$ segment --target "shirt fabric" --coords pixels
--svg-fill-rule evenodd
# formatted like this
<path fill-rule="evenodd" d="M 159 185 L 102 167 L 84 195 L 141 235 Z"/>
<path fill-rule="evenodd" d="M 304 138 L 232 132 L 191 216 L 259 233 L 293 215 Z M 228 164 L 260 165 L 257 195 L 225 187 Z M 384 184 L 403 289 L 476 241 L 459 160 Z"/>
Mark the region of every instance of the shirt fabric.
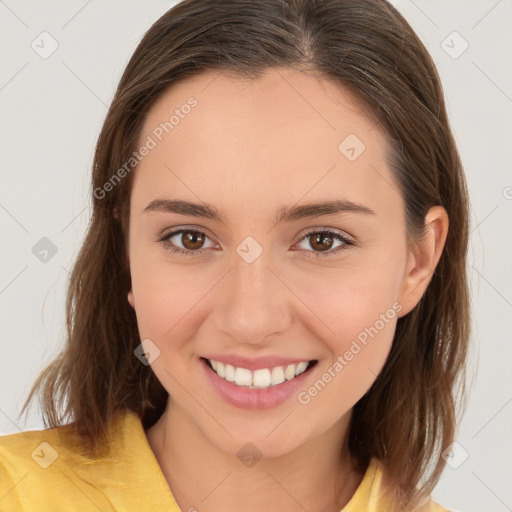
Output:
<path fill-rule="evenodd" d="M 140 419 L 133 411 L 127 411 L 120 414 L 113 423 L 109 435 L 113 448 L 111 458 L 93 459 L 78 456 L 63 444 L 63 437 L 70 431 L 67 425 L 45 430 L 35 430 L 0 436 L 0 512 L 67 512 L 71 511 L 90 512 L 133 511 L 184 512 L 178 506 L 149 444 Z M 340 512 L 379 512 L 384 508 L 378 494 L 383 471 L 378 460 L 372 458 L 362 481 L 349 502 Z M 428 512 L 449 512 L 432 501 Z"/>

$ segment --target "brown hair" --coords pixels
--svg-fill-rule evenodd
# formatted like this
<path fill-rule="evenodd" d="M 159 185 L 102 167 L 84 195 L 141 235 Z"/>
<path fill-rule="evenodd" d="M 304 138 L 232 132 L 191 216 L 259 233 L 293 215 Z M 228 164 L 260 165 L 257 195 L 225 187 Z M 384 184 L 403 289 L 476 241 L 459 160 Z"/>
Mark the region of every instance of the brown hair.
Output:
<path fill-rule="evenodd" d="M 100 190 L 134 153 L 145 116 L 154 103 L 171 85 L 206 70 L 230 71 L 241 77 L 258 78 L 266 68 L 278 66 L 318 72 L 351 91 L 388 137 L 392 165 L 405 200 L 408 236 L 417 241 L 422 236 L 425 214 L 432 205 L 444 206 L 451 222 L 444 250 L 430 284 L 417 306 L 398 321 L 394 341 L 386 364 L 369 391 L 354 406 L 348 441 L 351 455 L 364 469 L 372 456 L 382 461 L 395 505 L 412 507 L 426 501 L 446 465 L 440 454 L 454 439 L 457 421 L 457 391 L 465 392 L 465 371 L 469 334 L 469 306 L 466 267 L 469 207 L 462 166 L 448 122 L 440 81 L 431 57 L 410 26 L 394 7 L 382 0 L 186 0 L 173 7 L 151 26 L 134 52 L 119 83 L 96 146 L 92 177 L 93 191 Z M 69 420 L 91 454 L 104 448 L 109 422 L 116 412 L 130 409 L 139 415 L 145 428 L 152 426 L 164 411 L 168 394 L 150 369 L 133 355 L 140 342 L 135 313 L 127 301 L 130 279 L 126 246 L 132 171 L 106 193 L 93 193 L 93 211 L 89 228 L 70 277 L 66 306 L 68 339 L 62 352 L 38 377 L 21 412 L 27 407 L 36 390 L 40 392 L 45 424 L 54 428 Z"/>

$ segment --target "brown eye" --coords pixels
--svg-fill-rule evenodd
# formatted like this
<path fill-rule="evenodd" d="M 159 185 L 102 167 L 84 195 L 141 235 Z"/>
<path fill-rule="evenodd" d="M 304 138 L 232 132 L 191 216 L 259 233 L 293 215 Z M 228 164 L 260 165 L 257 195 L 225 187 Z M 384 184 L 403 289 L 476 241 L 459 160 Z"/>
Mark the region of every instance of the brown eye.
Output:
<path fill-rule="evenodd" d="M 304 244 L 307 245 L 300 248 L 317 257 L 331 256 L 355 246 L 355 242 L 342 235 L 341 233 L 329 230 L 322 230 L 318 231 L 311 231 L 303 236 L 299 240 L 299 244 Z M 334 245 L 336 241 L 340 243 L 338 245 Z"/>
<path fill-rule="evenodd" d="M 311 247 L 317 250 L 322 251 L 330 250 L 334 242 L 334 237 L 327 232 L 321 232 L 308 235 L 310 242 Z"/>
<path fill-rule="evenodd" d="M 209 237 L 206 234 L 199 231 L 184 229 L 171 232 L 164 236 L 159 240 L 164 246 L 168 250 L 175 253 L 187 255 L 199 255 L 205 252 L 204 244 Z"/>
<path fill-rule="evenodd" d="M 200 249 L 204 243 L 205 239 L 205 235 L 199 232 L 189 231 L 191 232 L 181 232 L 181 241 L 185 249 L 191 250 L 195 250 Z"/>

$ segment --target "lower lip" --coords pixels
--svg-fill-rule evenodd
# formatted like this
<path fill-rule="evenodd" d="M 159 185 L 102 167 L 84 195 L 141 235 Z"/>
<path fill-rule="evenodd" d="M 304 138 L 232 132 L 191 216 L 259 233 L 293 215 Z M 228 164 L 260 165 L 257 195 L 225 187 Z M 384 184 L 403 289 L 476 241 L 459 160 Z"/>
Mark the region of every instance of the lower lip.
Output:
<path fill-rule="evenodd" d="M 241 387 L 218 376 L 204 359 L 199 359 L 208 379 L 223 399 L 228 403 L 237 407 L 247 409 L 266 409 L 278 406 L 287 400 L 298 391 L 311 372 L 311 366 L 301 374 L 293 379 L 265 389 L 250 389 L 246 387 Z"/>

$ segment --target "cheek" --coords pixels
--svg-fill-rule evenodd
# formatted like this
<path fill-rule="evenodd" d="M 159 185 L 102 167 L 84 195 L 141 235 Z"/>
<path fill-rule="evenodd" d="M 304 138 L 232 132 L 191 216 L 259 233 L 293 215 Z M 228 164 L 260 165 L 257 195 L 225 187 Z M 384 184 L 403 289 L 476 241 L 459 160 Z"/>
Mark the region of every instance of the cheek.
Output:
<path fill-rule="evenodd" d="M 188 315 L 193 311 L 194 305 L 198 303 L 205 292 L 204 288 L 205 282 L 193 274 L 178 267 L 173 268 L 168 265 L 158 264 L 143 265 L 142 262 L 133 262 L 131 269 L 132 277 L 132 286 L 135 300 L 137 319 L 141 336 L 162 340 L 170 336 L 174 338 L 182 323 L 186 324 Z"/>
<path fill-rule="evenodd" d="M 334 423 L 360 400 L 372 386 L 385 363 L 392 344 L 395 323 L 391 322 L 382 329 L 369 334 L 364 342 L 356 338 L 346 343 L 341 344 L 339 352 L 318 370 L 316 379 L 298 393 L 297 400 L 309 413 L 315 416 L 322 411 L 323 421 Z"/>
<path fill-rule="evenodd" d="M 332 421 L 349 409 L 368 391 L 385 363 L 393 342 L 396 324 L 402 306 L 398 301 L 402 267 L 399 259 L 388 259 L 387 263 L 383 259 L 373 264 L 360 264 L 331 271 L 323 277 L 316 276 L 310 283 L 297 293 L 307 298 L 306 303 L 317 315 L 317 319 L 312 319 L 308 326 L 329 350 L 329 356 L 318 371 L 318 379 L 298 397 L 299 403 L 329 410 Z"/>
<path fill-rule="evenodd" d="M 393 342 L 397 320 L 402 307 L 397 300 L 396 281 L 400 273 L 377 271 L 366 267 L 359 270 L 352 268 L 349 276 L 332 274 L 315 293 L 309 293 L 308 304 L 321 318 L 324 327 L 318 328 L 319 322 L 311 322 L 309 329 L 316 329 L 317 336 L 328 349 L 329 355 L 318 369 L 317 379 L 309 387 L 302 389 L 296 400 L 302 405 L 325 411 L 332 422 L 351 408 L 371 387 L 385 363 Z"/>
<path fill-rule="evenodd" d="M 186 260 L 179 263 L 170 260 L 162 251 L 142 247 L 133 247 L 130 256 L 130 268 L 138 329 L 141 340 L 149 339 L 159 348 L 161 358 L 153 368 L 158 377 L 167 377 L 158 373 L 161 365 L 177 373 L 185 372 L 184 357 L 190 357 L 190 363 L 194 356 L 194 342 L 198 330 L 212 310 L 212 298 L 216 293 L 214 289 L 219 280 L 219 273 Z"/>
<path fill-rule="evenodd" d="M 297 279 L 293 286 L 294 291 L 313 312 L 316 319 L 309 324 L 310 329 L 314 329 L 319 337 L 327 341 L 333 353 L 343 353 L 354 339 L 358 337 L 364 341 L 366 331 L 376 326 L 379 331 L 385 331 L 382 336 L 388 336 L 390 323 L 396 322 L 401 306 L 398 302 L 402 271 L 402 265 L 398 257 L 388 259 L 388 265 L 384 260 L 355 264 L 341 265 L 337 268 L 322 269 L 327 271 L 310 276 L 306 282 Z"/>

